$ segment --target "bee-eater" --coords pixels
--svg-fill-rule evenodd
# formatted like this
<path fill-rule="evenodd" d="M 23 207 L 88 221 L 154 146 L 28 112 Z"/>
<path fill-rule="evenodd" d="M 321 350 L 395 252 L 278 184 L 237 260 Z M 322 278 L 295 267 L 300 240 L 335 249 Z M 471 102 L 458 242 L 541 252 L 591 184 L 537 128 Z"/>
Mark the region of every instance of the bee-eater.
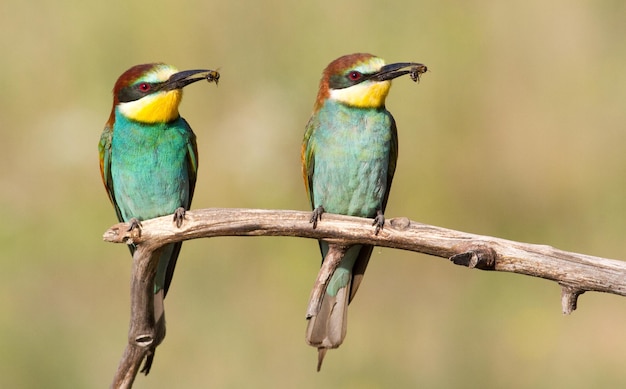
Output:
<path fill-rule="evenodd" d="M 426 66 L 416 63 L 397 63 L 386 65 L 383 59 L 370 54 L 358 53 L 340 57 L 329 64 L 323 73 L 317 98 L 312 115 L 307 124 L 302 147 L 302 162 L 305 185 L 313 211 L 311 219 L 314 228 L 324 212 L 370 218 L 374 218 L 375 234 L 384 226 L 384 213 L 396 165 L 398 146 L 396 125 L 393 116 L 385 109 L 385 101 L 391 86 L 391 80 L 407 73 L 415 80 L 426 70 Z M 328 284 L 318 314 L 309 318 L 306 335 L 307 344 L 318 348 L 318 372 L 321 367 L 327 349 L 339 347 L 345 338 L 347 325 L 347 307 L 357 291 L 373 249 L 372 245 L 353 245 L 347 250 Z M 338 245 L 319 240 L 322 258 L 329 258 L 330 252 L 340 250 Z"/>
<path fill-rule="evenodd" d="M 182 97 L 182 87 L 203 79 L 217 82 L 220 73 L 210 70 L 191 70 L 179 72 L 176 68 L 162 63 L 140 64 L 130 68 L 119 77 L 113 89 L 113 106 L 99 143 L 100 170 L 104 184 L 120 222 L 131 222 L 131 228 L 138 228 L 142 220 L 173 214 L 178 228 L 183 223 L 185 211 L 190 207 L 196 181 L 198 157 L 195 135 L 189 125 L 179 114 L 178 108 Z M 156 328 L 163 338 L 165 331 L 163 301 L 168 291 L 182 243 L 175 243 L 164 246 L 160 253 L 154 288 L 154 307 Z M 149 374 L 156 344 L 148 354 L 142 373 Z M 130 252 L 134 253 L 135 247 L 130 245 Z"/>

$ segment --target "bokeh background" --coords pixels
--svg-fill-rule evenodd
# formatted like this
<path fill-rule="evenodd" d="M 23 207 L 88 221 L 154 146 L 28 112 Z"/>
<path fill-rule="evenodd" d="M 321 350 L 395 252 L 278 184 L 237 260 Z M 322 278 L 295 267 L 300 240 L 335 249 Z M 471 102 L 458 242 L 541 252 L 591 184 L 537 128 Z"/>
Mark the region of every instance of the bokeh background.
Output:
<path fill-rule="evenodd" d="M 300 172 L 299 150 L 305 124 L 310 114 L 322 69 L 337 56 L 360 51 L 372 52 L 390 61 L 420 61 L 431 69 L 418 85 L 405 78 L 396 80 L 387 103 L 399 126 L 400 158 L 386 217 L 406 216 L 419 222 L 606 257 L 626 259 L 626 152 L 626 2 L 613 0 L 448 1 L 179 1 L 3 1 L 0 5 L 0 220 L 0 388 L 101 388 L 109 386 L 125 345 L 128 330 L 130 257 L 125 247 L 102 242 L 102 233 L 117 220 L 100 181 L 96 145 L 110 110 L 112 85 L 121 73 L 134 64 L 163 60 L 180 68 L 220 68 L 220 86 L 199 83 L 187 88 L 181 111 L 199 136 L 200 168 L 193 207 L 233 207 L 308 210 Z M 557 388 L 618 387 L 626 385 L 626 299 L 610 295 L 584 294 L 573 316 L 561 315 L 559 287 L 552 282 L 517 275 L 470 271 L 437 258 L 386 249 L 376 249 L 362 287 L 350 310 L 348 335 L 342 348 L 328 353 L 322 372 L 315 373 L 316 351 L 304 344 L 305 307 L 320 261 L 316 242 L 303 239 L 266 237 L 199 240 L 185 243 L 167 303 L 168 335 L 158 350 L 151 375 L 137 377 L 135 388 L 441 388 L 462 387 Z"/>

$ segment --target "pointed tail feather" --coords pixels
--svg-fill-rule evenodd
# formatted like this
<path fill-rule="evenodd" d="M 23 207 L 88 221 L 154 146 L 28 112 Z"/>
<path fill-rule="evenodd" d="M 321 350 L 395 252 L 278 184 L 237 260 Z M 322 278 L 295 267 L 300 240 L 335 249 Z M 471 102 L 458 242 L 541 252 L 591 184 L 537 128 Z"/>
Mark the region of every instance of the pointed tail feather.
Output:
<path fill-rule="evenodd" d="M 164 290 L 161 290 L 154 294 L 154 305 L 155 331 L 155 338 L 146 356 L 146 359 L 143 367 L 140 372 L 148 375 L 151 369 L 155 354 L 156 349 L 164 339 L 166 331 L 164 308 Z"/>
<path fill-rule="evenodd" d="M 346 335 L 347 327 L 347 311 L 350 287 L 350 281 L 347 286 L 340 289 L 335 296 L 325 295 L 323 299 L 319 313 L 309 319 L 306 332 L 306 340 L 309 345 L 318 348 L 318 360 L 317 371 L 320 371 L 323 360 L 327 349 L 337 348 L 341 345 Z"/>

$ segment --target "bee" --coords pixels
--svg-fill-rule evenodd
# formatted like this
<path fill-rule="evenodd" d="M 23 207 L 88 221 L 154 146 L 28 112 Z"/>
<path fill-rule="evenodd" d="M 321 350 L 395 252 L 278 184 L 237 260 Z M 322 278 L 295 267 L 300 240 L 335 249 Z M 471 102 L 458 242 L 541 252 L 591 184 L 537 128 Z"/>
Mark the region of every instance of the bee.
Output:
<path fill-rule="evenodd" d="M 425 65 L 419 64 L 420 65 L 416 65 L 412 66 L 409 73 L 411 78 L 414 82 L 418 82 L 420 79 L 421 74 L 425 73 L 428 69 Z"/>
<path fill-rule="evenodd" d="M 217 86 L 219 81 L 220 75 L 220 73 L 216 71 L 209 71 L 206 76 L 206 78 L 209 83 L 214 82 L 215 82 Z"/>

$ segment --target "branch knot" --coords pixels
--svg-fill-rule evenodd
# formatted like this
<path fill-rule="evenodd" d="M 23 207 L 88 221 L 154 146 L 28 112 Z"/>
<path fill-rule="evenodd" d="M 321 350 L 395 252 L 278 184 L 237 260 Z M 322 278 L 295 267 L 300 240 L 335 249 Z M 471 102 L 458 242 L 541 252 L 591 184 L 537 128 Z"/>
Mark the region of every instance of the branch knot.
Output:
<path fill-rule="evenodd" d="M 398 218 L 393 218 L 389 220 L 389 224 L 395 229 L 401 231 L 407 230 L 410 227 L 411 223 L 410 219 L 406 217 L 396 217 Z"/>
<path fill-rule="evenodd" d="M 563 283 L 558 283 L 561 287 L 561 296 L 562 310 L 563 314 L 568 315 L 572 313 L 577 307 L 577 301 L 579 296 L 586 291 Z"/>
<path fill-rule="evenodd" d="M 454 255 L 449 258 L 454 264 L 465 266 L 471 269 L 475 268 L 483 270 L 494 270 L 497 256 L 496 252 L 491 247 L 475 244 L 469 244 L 468 247 L 462 248 L 463 252 Z"/>
<path fill-rule="evenodd" d="M 143 334 L 136 337 L 135 338 L 135 344 L 136 344 L 140 347 L 148 347 L 153 344 L 154 340 L 154 336 L 150 334 Z"/>

